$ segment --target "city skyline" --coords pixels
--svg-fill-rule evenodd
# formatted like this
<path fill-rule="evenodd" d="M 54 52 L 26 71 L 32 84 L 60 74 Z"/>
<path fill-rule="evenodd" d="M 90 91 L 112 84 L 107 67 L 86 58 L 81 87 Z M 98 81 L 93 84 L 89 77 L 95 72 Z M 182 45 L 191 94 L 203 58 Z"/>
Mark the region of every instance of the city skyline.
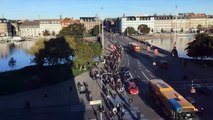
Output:
<path fill-rule="evenodd" d="M 2 15 L 0 16 L 10 19 L 37 19 L 42 18 L 40 19 L 51 18 L 59 18 L 61 14 L 64 17 L 73 17 L 74 19 L 78 19 L 83 16 L 95 16 L 97 13 L 100 17 L 101 11 L 101 7 L 103 7 L 104 18 L 114 17 L 118 17 L 124 14 L 128 16 L 137 15 L 142 15 L 165 14 L 175 14 L 176 12 L 175 6 L 179 6 L 177 9 L 179 13 L 186 13 L 190 12 L 199 13 L 213 14 L 211 10 L 211 5 L 213 5 L 213 1 L 207 0 L 204 2 L 201 0 L 186 0 L 188 1 L 180 0 L 151 0 L 153 1 L 137 0 L 132 1 L 124 0 L 115 0 L 117 1 L 110 0 L 106 1 L 102 0 L 97 1 L 95 0 L 80 0 L 76 1 L 60 0 L 62 1 L 54 0 L 36 1 L 32 0 L 28 0 L 23 2 L 23 0 L 14 0 L 10 1 L 6 0 L 2 0 L 0 10 Z"/>

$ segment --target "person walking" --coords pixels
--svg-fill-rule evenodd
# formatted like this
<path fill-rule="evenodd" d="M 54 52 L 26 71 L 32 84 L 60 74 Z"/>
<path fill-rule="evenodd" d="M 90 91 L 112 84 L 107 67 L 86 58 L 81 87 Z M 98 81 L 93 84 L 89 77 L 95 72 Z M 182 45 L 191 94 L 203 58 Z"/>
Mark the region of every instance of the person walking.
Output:
<path fill-rule="evenodd" d="M 142 119 L 140 117 L 140 112 L 141 111 L 137 110 L 137 120 L 138 120 Z"/>
<path fill-rule="evenodd" d="M 113 115 L 116 116 L 117 112 L 117 108 L 115 107 L 111 110 L 113 111 Z"/>
<path fill-rule="evenodd" d="M 129 97 L 129 102 L 128 100 L 129 104 L 129 106 L 130 108 L 133 101 L 132 97 Z"/>

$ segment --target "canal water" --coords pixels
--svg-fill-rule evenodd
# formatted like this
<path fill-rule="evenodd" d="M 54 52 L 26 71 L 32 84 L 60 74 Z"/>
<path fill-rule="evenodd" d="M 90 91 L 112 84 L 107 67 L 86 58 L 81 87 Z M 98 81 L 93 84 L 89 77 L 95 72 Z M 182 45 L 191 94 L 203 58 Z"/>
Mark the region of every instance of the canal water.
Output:
<path fill-rule="evenodd" d="M 6 43 L 0 43 L 0 72 L 12 70 L 17 69 L 19 69 L 29 65 L 33 65 L 33 63 L 31 63 L 33 56 L 27 53 L 27 49 L 28 50 L 34 45 L 35 41 L 24 41 L 22 42 Z M 14 67 L 15 68 L 10 68 L 8 64 L 9 60 L 13 57 L 16 61 L 16 63 Z"/>
<path fill-rule="evenodd" d="M 194 40 L 194 36 L 192 35 L 186 35 L 182 36 L 177 36 L 176 40 L 173 36 L 173 38 L 162 39 L 160 38 L 152 40 L 147 40 L 149 43 L 153 45 L 163 49 L 167 51 L 172 51 L 172 50 L 174 46 L 175 45 L 178 52 L 178 57 L 185 58 L 192 58 L 188 56 L 187 55 L 187 54 L 185 50 L 184 49 L 188 46 L 187 44 L 192 41 Z"/>

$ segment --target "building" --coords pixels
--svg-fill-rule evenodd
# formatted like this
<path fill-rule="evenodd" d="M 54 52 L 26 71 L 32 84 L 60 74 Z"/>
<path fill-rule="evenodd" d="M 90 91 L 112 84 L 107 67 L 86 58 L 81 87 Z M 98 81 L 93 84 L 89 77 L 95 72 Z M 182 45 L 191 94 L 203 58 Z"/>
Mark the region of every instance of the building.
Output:
<path fill-rule="evenodd" d="M 86 28 L 86 32 L 90 32 L 88 31 L 90 30 L 95 26 L 101 24 L 101 23 L 100 19 L 96 16 L 97 17 L 80 17 L 80 23 L 84 24 L 85 28 Z"/>
<path fill-rule="evenodd" d="M 126 30 L 127 27 L 133 27 L 137 32 L 139 25 L 143 24 L 147 25 L 150 29 L 154 29 L 154 17 L 152 16 L 126 16 L 128 17 L 124 16 L 121 18 L 121 25 L 120 23 L 121 28 L 122 29 L 120 29 L 122 33 Z"/>
<path fill-rule="evenodd" d="M 8 21 L 8 20 L 4 18 L 0 18 L 0 36 L 12 36 L 12 29 L 10 21 Z"/>
<path fill-rule="evenodd" d="M 30 20 L 25 20 L 25 22 L 24 20 L 20 26 L 20 36 L 25 37 L 29 36 L 30 37 L 35 37 L 43 35 L 42 34 L 40 30 L 40 26 L 39 25 L 40 21 L 38 20 L 28 21 Z"/>
<path fill-rule="evenodd" d="M 178 16 L 170 15 L 163 15 L 145 16 L 124 16 L 120 18 L 119 19 L 119 32 L 123 33 L 127 27 L 132 27 L 137 31 L 139 25 L 143 24 L 147 25 L 150 29 L 151 31 L 156 32 L 168 32 L 175 31 L 179 32 L 181 31 L 185 32 L 193 30 L 196 30 L 197 26 L 200 25 L 205 28 L 208 27 L 213 26 L 213 16 L 203 14 L 185 13 L 179 13 Z"/>
<path fill-rule="evenodd" d="M 65 18 L 60 21 L 62 28 L 65 27 L 69 26 L 71 24 L 80 24 L 80 20 L 75 20 L 72 18 Z"/>
<path fill-rule="evenodd" d="M 44 32 L 44 31 L 48 31 L 50 35 L 54 35 L 53 36 L 59 33 L 62 28 L 61 26 L 60 19 L 40 19 L 39 22 L 40 32 L 42 36 Z"/>

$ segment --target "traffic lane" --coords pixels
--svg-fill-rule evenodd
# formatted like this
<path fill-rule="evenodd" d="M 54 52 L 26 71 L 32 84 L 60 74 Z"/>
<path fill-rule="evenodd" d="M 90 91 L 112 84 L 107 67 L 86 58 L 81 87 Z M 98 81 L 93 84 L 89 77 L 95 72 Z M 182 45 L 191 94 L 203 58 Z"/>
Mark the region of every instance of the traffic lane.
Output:
<path fill-rule="evenodd" d="M 156 111 L 155 106 L 149 94 L 148 83 L 148 81 L 144 75 L 139 72 L 143 72 L 138 68 L 140 68 L 138 64 L 137 59 L 131 58 L 130 56 L 130 61 L 133 61 L 130 64 L 130 72 L 135 81 L 135 83 L 139 88 L 140 92 L 138 93 L 140 94 L 135 96 L 133 95 L 134 104 L 141 107 L 140 108 L 140 109 L 145 116 L 150 116 L 147 118 L 154 119 L 160 119 L 160 117 L 156 112 Z M 154 108 L 155 110 L 153 110 Z"/>

